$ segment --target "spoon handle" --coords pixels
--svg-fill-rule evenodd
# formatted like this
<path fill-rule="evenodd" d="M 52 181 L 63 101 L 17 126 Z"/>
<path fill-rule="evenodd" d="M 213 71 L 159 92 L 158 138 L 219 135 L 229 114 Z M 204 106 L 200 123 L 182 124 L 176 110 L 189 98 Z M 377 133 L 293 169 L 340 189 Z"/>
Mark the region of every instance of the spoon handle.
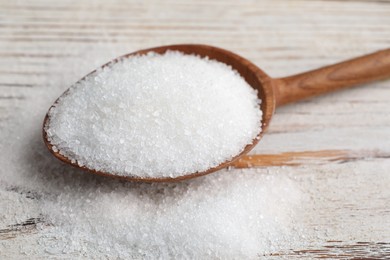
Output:
<path fill-rule="evenodd" d="M 390 77 L 390 49 L 380 51 L 342 62 L 314 70 L 295 75 L 273 80 L 274 88 L 276 96 L 276 106 L 279 106 L 336 90 L 360 84 Z"/>

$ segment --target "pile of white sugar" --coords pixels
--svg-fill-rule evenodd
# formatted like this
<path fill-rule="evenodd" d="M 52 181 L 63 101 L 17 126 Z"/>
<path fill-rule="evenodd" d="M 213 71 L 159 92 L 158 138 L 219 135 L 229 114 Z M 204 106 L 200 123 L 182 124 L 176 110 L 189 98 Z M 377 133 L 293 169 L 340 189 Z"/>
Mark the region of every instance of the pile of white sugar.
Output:
<path fill-rule="evenodd" d="M 90 75 L 70 88 L 66 95 L 62 96 L 50 111 L 48 124 L 44 127 L 54 150 L 80 165 L 99 171 L 114 173 L 118 175 L 144 177 L 175 177 L 207 170 L 229 160 L 243 150 L 246 145 L 251 143 L 261 130 L 262 113 L 259 106 L 260 102 L 256 93 L 238 73 L 226 64 L 198 56 L 169 51 L 163 55 L 152 53 L 123 59 Z"/>
<path fill-rule="evenodd" d="M 8 105 L 8 109 L 2 111 L 3 120 L 0 120 L 0 151 L 9 151 L 0 153 L 0 231 L 0 259 L 145 259 L 256 259 L 271 258 L 291 248 L 306 248 L 303 243 L 311 240 L 307 233 L 312 229 L 300 227 L 306 220 L 307 191 L 301 186 L 302 182 L 296 169 L 272 167 L 268 169 L 223 170 L 207 176 L 177 183 L 148 184 L 124 182 L 92 175 L 61 163 L 48 152 L 42 141 L 41 123 L 49 105 L 73 82 L 99 64 L 129 48 L 128 43 L 109 46 L 97 49 L 83 49 L 77 44 L 60 51 L 69 55 L 61 60 L 50 59 L 50 65 L 41 76 L 45 80 L 35 87 L 26 89 L 15 88 L 26 96 L 11 103 L 3 98 L 0 103 Z M 21 62 L 25 59 L 14 59 Z M 314 193 L 318 190 L 310 188 Z"/>

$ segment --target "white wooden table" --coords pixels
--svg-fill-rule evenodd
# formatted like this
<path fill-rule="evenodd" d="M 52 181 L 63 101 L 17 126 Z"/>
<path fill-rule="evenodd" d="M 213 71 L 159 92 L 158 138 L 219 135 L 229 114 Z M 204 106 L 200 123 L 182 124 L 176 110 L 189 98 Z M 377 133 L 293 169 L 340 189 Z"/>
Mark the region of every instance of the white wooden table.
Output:
<path fill-rule="evenodd" d="M 193 1 L 51 1 L 47 0 L 29 1 L 11 1 L 1 0 L 0 5 L 0 134 L 0 162 L 2 167 L 0 181 L 0 259 L 21 258 L 26 254 L 33 258 L 40 259 L 46 257 L 45 253 L 26 249 L 33 248 L 40 233 L 35 224 L 44 220 L 28 211 L 12 212 L 8 205 L 26 200 L 26 192 L 19 191 L 17 186 L 5 190 L 6 177 L 20 163 L 13 154 L 21 151 L 15 139 L 15 149 L 5 150 L 14 130 L 9 122 L 23 113 L 31 114 L 32 120 L 41 120 L 40 115 L 66 86 L 102 63 L 122 54 L 148 47 L 176 43 L 204 43 L 228 49 L 248 58 L 273 77 L 286 76 L 363 54 L 390 47 L 390 1 L 381 0 L 319 1 L 238 1 L 234 0 L 220 1 L 199 0 Z M 333 94 L 278 109 L 267 134 L 252 154 L 260 154 L 267 159 L 255 166 L 269 167 L 270 175 L 282 171 L 292 173 L 310 198 L 305 207 L 303 224 L 313 231 L 309 239 L 296 247 L 268 254 L 266 258 L 328 258 L 383 259 L 390 256 L 390 79 Z M 24 105 L 41 101 L 42 111 L 27 111 Z M 62 77 L 66 78 L 61 87 L 51 88 L 51 81 L 60 82 Z M 36 98 L 43 93 L 47 98 Z M 35 142 L 41 142 L 37 134 Z"/>

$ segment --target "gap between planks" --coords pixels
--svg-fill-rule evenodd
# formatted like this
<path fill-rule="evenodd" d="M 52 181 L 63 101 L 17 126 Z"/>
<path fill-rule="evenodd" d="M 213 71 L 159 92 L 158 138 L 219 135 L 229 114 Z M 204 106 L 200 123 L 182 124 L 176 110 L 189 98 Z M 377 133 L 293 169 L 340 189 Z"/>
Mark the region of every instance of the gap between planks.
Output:
<path fill-rule="evenodd" d="M 333 163 L 343 163 L 360 160 L 373 159 L 385 159 L 390 158 L 390 152 L 386 152 L 377 150 L 362 150 L 358 151 L 344 150 L 320 150 L 318 151 L 311 151 L 289 152 L 274 154 L 265 154 L 245 155 L 233 163 L 231 167 L 238 168 L 265 167 L 276 166 L 285 166 L 318 165 Z"/>

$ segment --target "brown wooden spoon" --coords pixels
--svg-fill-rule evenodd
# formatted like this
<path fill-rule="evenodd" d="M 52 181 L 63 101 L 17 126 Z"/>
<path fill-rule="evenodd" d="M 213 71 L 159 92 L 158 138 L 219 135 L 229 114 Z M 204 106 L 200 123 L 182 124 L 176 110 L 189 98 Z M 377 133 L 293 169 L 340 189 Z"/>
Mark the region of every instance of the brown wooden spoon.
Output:
<path fill-rule="evenodd" d="M 188 44 L 165 46 L 142 50 L 122 56 L 102 66 L 103 67 L 116 62 L 122 58 L 146 53 L 151 51 L 162 54 L 169 50 L 174 50 L 189 54 L 195 54 L 222 62 L 231 66 L 240 73 L 251 86 L 258 91 L 259 98 L 262 100 L 261 107 L 263 113 L 262 124 L 262 130 L 254 140 L 246 146 L 240 154 L 235 155 L 232 159 L 206 171 L 187 174 L 174 178 L 144 178 L 129 176 L 119 176 L 114 173 L 102 172 L 80 166 L 53 150 L 52 146 L 48 140 L 47 135 L 43 126 L 43 135 L 45 144 L 53 155 L 60 160 L 75 167 L 83 169 L 95 174 L 134 181 L 157 182 L 166 182 L 184 180 L 211 173 L 228 166 L 243 155 L 249 152 L 259 141 L 263 135 L 269 124 L 276 107 L 339 89 L 355 85 L 385 78 L 390 76 L 390 49 L 380 51 L 353 59 L 311 71 L 287 77 L 275 79 L 270 77 L 250 61 L 231 52 L 220 48 L 204 45 Z M 43 125 L 49 120 L 48 115 L 46 115 Z"/>

